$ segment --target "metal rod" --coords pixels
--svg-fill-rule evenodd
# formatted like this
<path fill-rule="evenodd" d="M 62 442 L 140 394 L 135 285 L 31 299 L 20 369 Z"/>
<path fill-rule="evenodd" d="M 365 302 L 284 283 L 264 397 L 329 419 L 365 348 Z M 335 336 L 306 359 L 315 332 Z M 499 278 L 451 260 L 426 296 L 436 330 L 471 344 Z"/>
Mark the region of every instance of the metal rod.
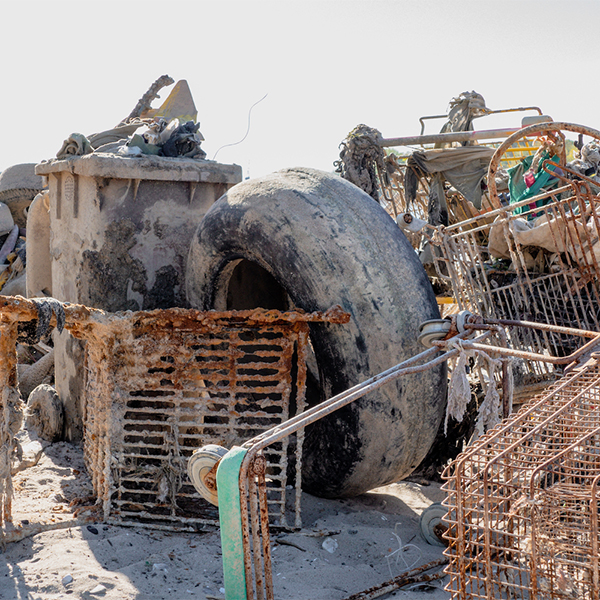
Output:
<path fill-rule="evenodd" d="M 258 475 L 258 490 L 259 500 L 260 518 L 262 545 L 264 565 L 266 600 L 274 600 L 274 596 L 272 572 L 272 565 L 271 550 L 269 530 L 269 520 L 267 496 L 266 487 L 265 472 L 262 468 Z"/>
<path fill-rule="evenodd" d="M 512 128 L 508 129 L 500 129 L 458 132 L 439 134 L 432 134 L 416 136 L 393 138 L 383 138 L 378 141 L 379 145 L 383 147 L 388 147 L 418 145 L 440 143 L 463 142 L 478 140 L 495 139 L 506 138 L 521 130 L 519 128 Z"/>
<path fill-rule="evenodd" d="M 580 356 L 600 343 L 600 335 L 599 335 L 570 355 L 565 357 L 556 357 L 524 351 L 520 351 L 509 348 L 503 348 L 491 346 L 483 344 L 466 341 L 462 342 L 465 349 L 474 349 L 483 351 L 488 353 L 539 361 L 558 365 L 563 364 L 567 364 L 574 361 Z M 440 342 L 432 342 L 437 346 Z"/>
<path fill-rule="evenodd" d="M 263 567 L 261 558 L 262 554 L 260 541 L 259 520 L 259 510 L 257 494 L 257 488 L 254 473 L 250 473 L 249 480 L 249 496 L 251 520 L 252 541 L 254 564 L 254 572 L 256 595 L 257 600 L 264 600 L 263 577 Z"/>
<path fill-rule="evenodd" d="M 422 575 L 425 571 L 448 564 L 449 558 L 442 558 L 405 572 L 398 576 L 382 584 L 374 586 L 362 592 L 350 596 L 345 600 L 373 600 L 409 584 L 430 581 L 446 576 L 443 571 L 427 575 Z"/>
<path fill-rule="evenodd" d="M 506 326 L 516 326 L 563 334 L 589 338 L 597 338 L 600 334 L 592 331 L 543 323 L 539 323 L 521 320 L 513 320 L 486 318 L 484 323 Z M 470 324 L 465 327 L 475 329 L 479 328 L 475 325 L 470 325 Z"/>

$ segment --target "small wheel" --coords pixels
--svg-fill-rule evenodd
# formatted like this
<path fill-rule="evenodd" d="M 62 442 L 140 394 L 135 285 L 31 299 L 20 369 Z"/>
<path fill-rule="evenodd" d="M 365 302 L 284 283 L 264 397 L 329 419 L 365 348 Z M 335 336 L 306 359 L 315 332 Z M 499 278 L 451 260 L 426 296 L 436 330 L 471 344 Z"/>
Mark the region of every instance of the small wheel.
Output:
<path fill-rule="evenodd" d="M 420 327 L 420 334 L 418 338 L 419 342 L 427 348 L 432 347 L 432 342 L 444 339 L 449 333 L 451 326 L 451 321 L 446 319 L 432 319 L 422 323 Z"/>
<path fill-rule="evenodd" d="M 466 330 L 465 325 L 467 324 L 468 320 L 472 315 L 472 313 L 468 311 L 464 310 L 459 312 L 456 316 L 456 326 L 459 334 L 464 332 Z"/>
<path fill-rule="evenodd" d="M 213 473 L 211 477 L 207 477 L 228 451 L 226 448 L 214 444 L 201 447 L 195 451 L 190 458 L 187 465 L 188 475 L 195 488 L 202 497 L 213 505 L 218 506 L 218 498 L 216 484 L 216 472 Z"/>
<path fill-rule="evenodd" d="M 448 526 L 444 523 L 444 518 L 447 513 L 447 509 L 439 502 L 431 505 L 422 512 L 420 519 L 420 529 L 424 538 L 429 544 L 439 546 L 445 546 L 447 545 L 440 536 Z"/>

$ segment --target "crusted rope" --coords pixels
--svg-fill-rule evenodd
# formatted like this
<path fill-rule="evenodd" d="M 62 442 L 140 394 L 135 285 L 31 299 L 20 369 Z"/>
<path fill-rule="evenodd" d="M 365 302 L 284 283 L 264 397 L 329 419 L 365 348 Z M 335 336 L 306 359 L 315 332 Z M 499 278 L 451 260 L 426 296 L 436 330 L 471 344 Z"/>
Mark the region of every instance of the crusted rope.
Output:
<path fill-rule="evenodd" d="M 381 132 L 362 124 L 354 128 L 340 145 L 340 160 L 334 162 L 336 172 L 371 196 L 375 201 L 379 202 L 378 181 L 377 171 L 385 175 L 386 171 L 384 163 L 384 152 L 379 142 L 382 138 Z"/>
<path fill-rule="evenodd" d="M 485 352 L 465 347 L 462 340 L 454 340 L 449 344 L 449 348 L 455 348 L 460 351 L 449 383 L 447 407 L 444 427 L 444 431 L 446 435 L 449 417 L 461 423 L 471 398 L 471 390 L 467 375 L 467 358 L 484 358 L 487 362 L 489 377 L 484 400 L 479 408 L 477 420 L 475 426 L 475 434 L 477 438 L 488 430 L 492 428 L 500 422 L 501 400 L 495 382 L 495 373 L 497 369 L 502 367 L 502 360 L 493 358 Z M 509 404 L 509 412 L 512 412 L 512 399 L 514 384 L 512 369 L 509 361 L 506 390 Z"/>
<path fill-rule="evenodd" d="M 21 399 L 17 387 L 16 366 L 17 362 L 16 351 L 16 326 L 5 325 L 0 327 L 0 383 L 1 387 L 0 406 L 0 525 L 12 522 L 12 506 L 13 490 L 11 472 L 11 460 L 15 445 L 15 436 L 22 424 L 24 404 Z"/>

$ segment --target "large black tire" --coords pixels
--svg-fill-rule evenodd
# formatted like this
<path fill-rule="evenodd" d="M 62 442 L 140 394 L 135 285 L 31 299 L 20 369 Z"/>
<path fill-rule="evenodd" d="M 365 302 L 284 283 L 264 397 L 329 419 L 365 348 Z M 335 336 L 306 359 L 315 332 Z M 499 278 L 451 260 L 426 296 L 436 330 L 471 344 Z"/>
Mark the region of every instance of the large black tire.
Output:
<path fill-rule="evenodd" d="M 352 315 L 349 325 L 311 325 L 311 340 L 318 368 L 308 400 L 314 405 L 424 350 L 417 342 L 420 323 L 440 316 L 430 283 L 411 245 L 387 213 L 360 189 L 337 176 L 310 169 L 289 169 L 236 185 L 212 206 L 199 226 L 190 246 L 186 279 L 189 304 L 200 309 L 301 308 L 307 311 L 325 310 L 337 303 Z M 403 377 L 307 428 L 302 473 L 304 490 L 325 497 L 352 496 L 408 476 L 426 454 L 434 440 L 445 407 L 446 393 L 446 369 L 439 367 L 420 374 Z"/>

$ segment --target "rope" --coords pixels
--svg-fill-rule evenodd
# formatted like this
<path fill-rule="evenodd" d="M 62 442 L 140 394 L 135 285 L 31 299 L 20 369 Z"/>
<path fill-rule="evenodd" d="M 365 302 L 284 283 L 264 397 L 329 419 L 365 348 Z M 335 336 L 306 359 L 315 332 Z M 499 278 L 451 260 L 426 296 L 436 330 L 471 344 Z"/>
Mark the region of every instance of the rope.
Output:
<path fill-rule="evenodd" d="M 379 142 L 382 138 L 381 132 L 362 124 L 351 131 L 346 138 L 340 145 L 340 160 L 334 162 L 336 172 L 371 196 L 375 201 L 379 202 L 378 181 L 377 171 L 385 175 L 386 171 L 384 163 L 384 152 Z"/>
<path fill-rule="evenodd" d="M 495 382 L 495 374 L 497 369 L 502 368 L 503 359 L 494 359 L 485 352 L 473 349 L 467 349 L 464 345 L 462 340 L 453 340 L 449 345 L 449 349 L 459 349 L 459 354 L 449 383 L 447 407 L 444 428 L 444 432 L 446 436 L 449 417 L 461 423 L 471 398 L 471 390 L 467 375 L 467 358 L 484 358 L 487 363 L 489 378 L 484 399 L 479 409 L 477 420 L 475 424 L 475 438 L 497 425 L 501 420 L 501 400 Z M 509 407 L 509 413 L 512 412 L 512 400 L 514 385 L 511 361 L 507 372 L 506 391 Z"/>

